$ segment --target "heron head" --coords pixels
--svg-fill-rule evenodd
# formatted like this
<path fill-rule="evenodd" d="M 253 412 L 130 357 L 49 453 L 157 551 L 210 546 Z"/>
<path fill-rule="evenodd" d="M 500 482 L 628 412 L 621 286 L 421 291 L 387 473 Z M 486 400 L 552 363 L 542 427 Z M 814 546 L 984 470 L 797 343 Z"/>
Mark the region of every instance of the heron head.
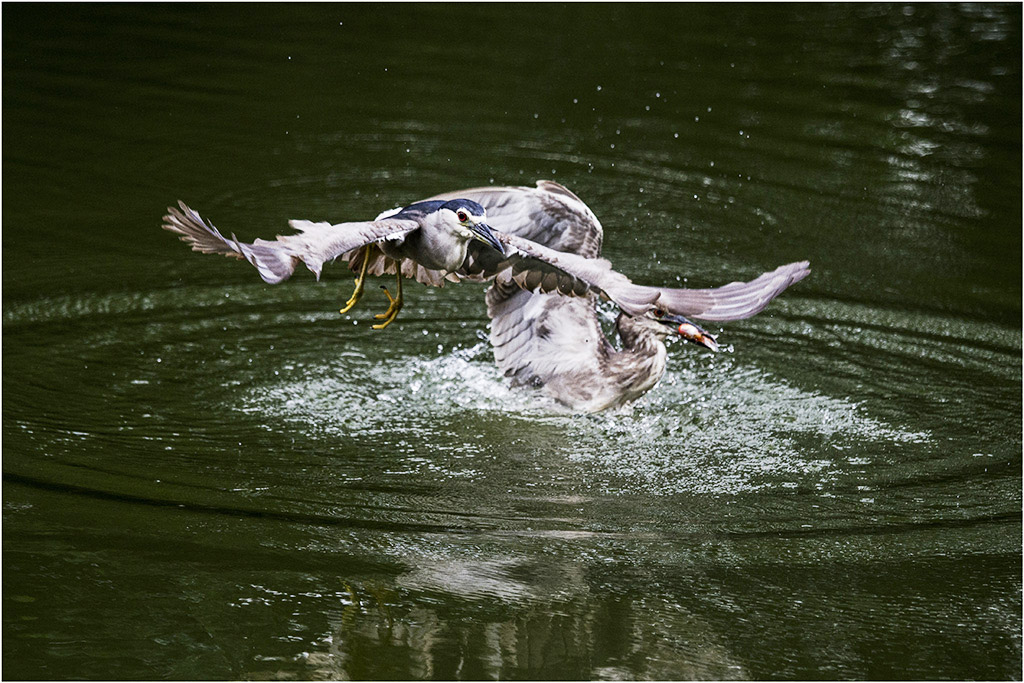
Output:
<path fill-rule="evenodd" d="M 650 311 L 650 319 L 658 323 L 666 337 L 674 333 L 688 341 L 708 348 L 717 352 L 719 348 L 715 337 L 685 317 L 669 313 L 663 309 L 655 308 Z"/>
<path fill-rule="evenodd" d="M 458 229 L 468 231 L 468 237 L 482 242 L 490 246 L 503 255 L 506 253 L 503 245 L 486 222 L 486 210 L 477 202 L 465 199 L 453 199 L 440 206 L 439 211 L 443 213 L 447 221 Z"/>

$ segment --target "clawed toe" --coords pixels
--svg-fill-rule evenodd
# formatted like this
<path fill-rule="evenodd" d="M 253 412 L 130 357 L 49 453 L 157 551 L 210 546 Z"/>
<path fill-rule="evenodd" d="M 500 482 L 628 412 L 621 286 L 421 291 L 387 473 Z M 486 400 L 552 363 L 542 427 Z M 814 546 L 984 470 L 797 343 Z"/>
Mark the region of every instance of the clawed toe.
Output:
<path fill-rule="evenodd" d="M 381 286 L 389 300 L 389 307 L 384 313 L 375 315 L 375 318 L 385 321 L 381 323 L 373 325 L 372 328 L 378 330 L 386 328 L 389 324 L 395 320 L 403 305 L 401 275 L 398 275 L 397 284 L 397 296 L 392 296 L 387 287 Z"/>

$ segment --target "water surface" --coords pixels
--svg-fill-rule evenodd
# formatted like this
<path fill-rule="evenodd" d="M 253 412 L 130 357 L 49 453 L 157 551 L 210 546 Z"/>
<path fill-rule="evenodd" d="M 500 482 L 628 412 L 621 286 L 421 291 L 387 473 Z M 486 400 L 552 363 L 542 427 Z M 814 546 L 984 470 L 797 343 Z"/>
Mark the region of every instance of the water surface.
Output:
<path fill-rule="evenodd" d="M 729 6 L 134 6 L 4 6 L 3 157 L 3 674 L 5 678 L 1021 679 L 1021 15 L 1019 6 Z M 561 181 L 585 199 L 605 224 L 605 255 L 639 283 L 714 286 L 807 258 L 814 271 L 759 317 L 722 327 L 723 355 L 673 344 L 666 378 L 628 412 L 577 417 L 507 385 L 490 360 L 482 286 L 409 287 L 402 317 L 383 333 L 368 327 L 387 301 L 374 287 L 351 314 L 338 315 L 352 280 L 341 266 L 267 287 L 247 265 L 192 253 L 158 227 L 165 206 L 181 198 L 242 239 L 276 234 L 289 218 L 356 220 L 438 192 L 484 184 L 531 184 L 542 177 Z"/>

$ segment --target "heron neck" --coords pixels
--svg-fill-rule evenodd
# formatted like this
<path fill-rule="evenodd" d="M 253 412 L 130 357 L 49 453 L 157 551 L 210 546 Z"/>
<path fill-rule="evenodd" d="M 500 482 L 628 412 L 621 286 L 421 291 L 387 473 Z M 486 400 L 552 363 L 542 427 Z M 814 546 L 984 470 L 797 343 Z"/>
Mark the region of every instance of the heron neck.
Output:
<path fill-rule="evenodd" d="M 655 385 L 663 375 L 666 367 L 667 351 L 662 339 L 648 328 L 636 323 L 631 317 L 621 314 L 617 322 L 617 327 L 622 349 L 609 358 L 609 364 L 630 400 L 643 394 Z"/>
<path fill-rule="evenodd" d="M 464 236 L 450 231 L 445 227 L 432 225 L 412 232 L 399 244 L 386 244 L 385 253 L 394 258 L 406 258 L 412 260 L 429 269 L 439 270 L 445 273 L 452 272 L 461 267 L 466 257 L 468 241 Z"/>

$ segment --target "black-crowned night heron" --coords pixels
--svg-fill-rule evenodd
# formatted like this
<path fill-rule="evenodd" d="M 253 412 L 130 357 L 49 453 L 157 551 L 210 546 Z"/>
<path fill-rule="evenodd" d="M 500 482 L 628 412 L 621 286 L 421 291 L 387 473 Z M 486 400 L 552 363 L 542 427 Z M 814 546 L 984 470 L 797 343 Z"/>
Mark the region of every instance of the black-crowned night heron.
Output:
<path fill-rule="evenodd" d="M 396 274 L 396 297 L 386 291 L 391 305 L 374 328 L 383 329 L 395 319 L 402 305 L 402 277 L 413 278 L 432 287 L 463 280 L 493 282 L 486 295 L 492 345 L 499 368 L 517 385 L 535 386 L 575 411 L 601 411 L 636 399 L 656 384 L 666 369 L 665 339 L 674 334 L 717 351 L 717 340 L 687 317 L 716 321 L 740 320 L 759 313 L 777 294 L 809 273 L 807 261 L 787 264 L 746 283 L 735 282 L 715 289 L 660 288 L 636 285 L 600 257 L 604 230 L 594 214 L 576 195 L 557 183 L 539 180 L 536 187 L 488 187 L 452 192 L 383 213 L 372 221 L 334 224 L 290 221 L 297 234 L 246 243 L 225 236 L 183 203 L 169 209 L 162 227 L 176 233 L 195 250 L 248 260 L 271 285 L 287 279 L 301 261 L 319 278 L 323 264 L 340 257 L 358 274 L 355 289 L 342 312 L 348 311 L 360 299 L 366 275 Z M 617 351 L 601 332 L 596 309 L 597 296 L 613 301 L 621 311 L 616 323 L 621 348 Z"/>

